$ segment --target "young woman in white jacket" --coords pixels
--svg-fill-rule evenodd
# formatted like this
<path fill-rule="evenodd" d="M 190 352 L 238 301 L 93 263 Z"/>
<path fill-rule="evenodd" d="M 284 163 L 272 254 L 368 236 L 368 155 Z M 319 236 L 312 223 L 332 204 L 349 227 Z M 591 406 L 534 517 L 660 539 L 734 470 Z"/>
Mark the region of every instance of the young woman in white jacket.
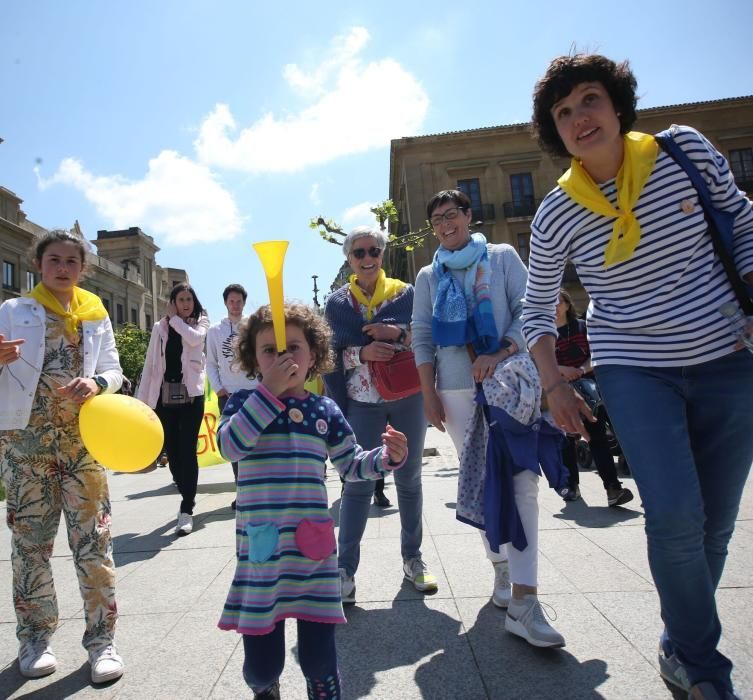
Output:
<path fill-rule="evenodd" d="M 0 307 L 0 471 L 7 490 L 7 523 L 11 532 L 13 594 L 19 643 L 19 669 L 25 677 L 40 677 L 56 671 L 57 662 L 49 641 L 58 624 L 58 610 L 50 562 L 61 513 L 64 512 L 69 541 L 84 603 L 85 631 L 82 642 L 89 655 L 93 683 L 112 681 L 123 674 L 124 665 L 113 644 L 117 614 L 114 566 L 110 530 L 111 510 L 105 469 L 87 452 L 79 434 L 78 415 L 81 404 L 96 394 L 118 391 L 123 378 L 109 316 L 99 297 L 77 286 L 86 262 L 83 240 L 65 231 L 52 231 L 37 239 L 32 258 L 42 280 L 27 296 L 6 301 Z"/>
<path fill-rule="evenodd" d="M 171 473 L 181 495 L 181 502 L 175 531 L 177 535 L 191 534 L 193 527 L 193 512 L 198 481 L 197 440 L 204 414 L 204 397 L 206 370 L 205 341 L 209 324 L 208 318 L 192 287 L 186 283 L 178 283 L 171 291 L 166 316 L 154 325 L 137 394 L 137 398 L 156 410 L 164 428 L 166 449 Z M 183 383 L 190 401 L 177 405 L 164 405 L 161 394 L 163 382 Z"/>

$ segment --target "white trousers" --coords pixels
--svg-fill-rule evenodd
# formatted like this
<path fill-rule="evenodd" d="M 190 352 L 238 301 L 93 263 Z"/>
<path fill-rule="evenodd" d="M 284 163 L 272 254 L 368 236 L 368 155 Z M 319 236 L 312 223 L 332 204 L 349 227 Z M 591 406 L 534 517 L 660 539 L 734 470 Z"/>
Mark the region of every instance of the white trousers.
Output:
<path fill-rule="evenodd" d="M 500 553 L 492 552 L 484 531 L 479 531 L 489 560 L 493 563 L 509 560 L 510 579 L 514 583 L 537 587 L 538 541 L 538 476 L 527 469 L 513 476 L 515 501 L 528 544 L 522 552 L 511 545 L 503 545 L 500 549 Z M 438 391 L 445 413 L 445 425 L 459 457 L 461 451 L 466 427 L 475 409 L 475 390 L 471 389 Z"/>

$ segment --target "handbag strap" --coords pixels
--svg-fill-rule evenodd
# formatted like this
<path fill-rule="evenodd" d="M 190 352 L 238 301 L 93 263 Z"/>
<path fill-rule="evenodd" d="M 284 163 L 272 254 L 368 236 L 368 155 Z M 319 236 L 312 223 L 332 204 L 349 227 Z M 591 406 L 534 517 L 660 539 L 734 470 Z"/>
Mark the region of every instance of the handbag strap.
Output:
<path fill-rule="evenodd" d="M 658 144 L 684 171 L 691 181 L 698 194 L 711 237 L 714 249 L 720 260 L 739 304 L 746 316 L 753 316 L 753 302 L 751 298 L 751 288 L 739 276 L 734 260 L 732 249 L 733 245 L 732 236 L 733 223 L 736 217 L 732 213 L 720 210 L 714 206 L 708 186 L 698 169 L 674 139 L 672 127 L 654 135 Z"/>

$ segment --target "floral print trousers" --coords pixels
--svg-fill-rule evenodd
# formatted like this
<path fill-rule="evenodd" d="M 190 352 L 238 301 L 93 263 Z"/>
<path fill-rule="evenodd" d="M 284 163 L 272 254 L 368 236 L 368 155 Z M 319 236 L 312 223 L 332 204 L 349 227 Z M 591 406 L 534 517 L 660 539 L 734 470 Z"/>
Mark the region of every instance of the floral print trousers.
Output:
<path fill-rule="evenodd" d="M 105 469 L 95 462 L 82 444 L 76 421 L 62 429 L 49 424 L 0 433 L 0 474 L 5 482 L 7 495 L 7 524 L 12 533 L 11 551 L 14 605 L 17 618 L 17 636 L 20 642 L 48 640 L 58 625 L 58 608 L 50 561 L 62 511 L 65 517 L 68 539 L 83 601 L 86 627 L 82 642 L 86 649 L 95 650 L 112 642 L 117 616 L 115 597 L 115 574 L 110 530 L 111 512 Z"/>

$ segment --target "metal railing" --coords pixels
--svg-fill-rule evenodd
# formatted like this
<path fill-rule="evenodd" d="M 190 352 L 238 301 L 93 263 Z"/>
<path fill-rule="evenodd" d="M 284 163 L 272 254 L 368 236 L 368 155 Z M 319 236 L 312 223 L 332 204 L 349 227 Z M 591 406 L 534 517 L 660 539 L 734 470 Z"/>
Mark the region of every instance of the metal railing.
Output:
<path fill-rule="evenodd" d="M 536 200 L 531 198 L 520 201 L 509 201 L 503 203 L 503 210 L 505 218 L 533 217 L 539 205 L 541 200 Z"/>

